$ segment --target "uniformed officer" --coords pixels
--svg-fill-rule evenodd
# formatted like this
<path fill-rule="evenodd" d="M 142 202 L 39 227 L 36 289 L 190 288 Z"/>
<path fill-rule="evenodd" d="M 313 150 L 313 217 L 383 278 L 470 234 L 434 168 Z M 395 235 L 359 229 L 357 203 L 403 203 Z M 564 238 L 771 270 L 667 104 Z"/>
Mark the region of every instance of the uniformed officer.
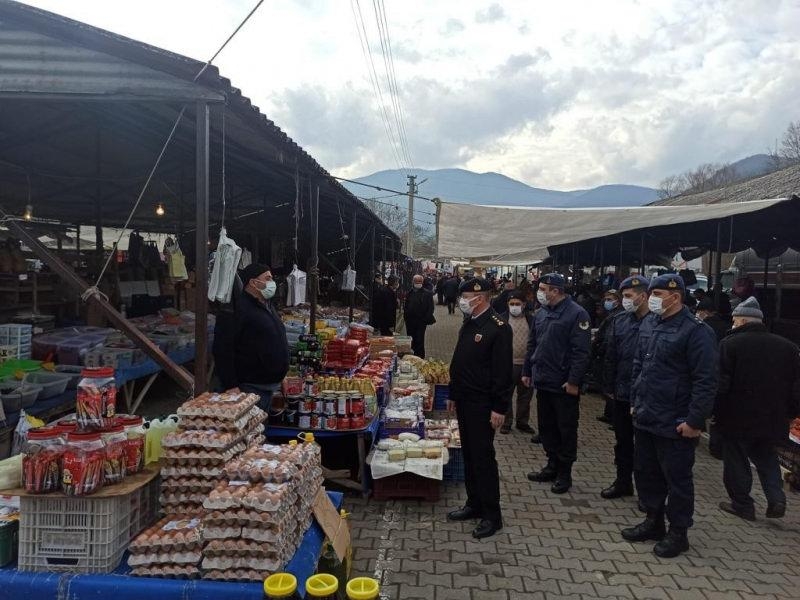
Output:
<path fill-rule="evenodd" d="M 512 329 L 491 308 L 489 301 L 491 286 L 484 278 L 473 278 L 465 281 L 460 288 L 459 306 L 465 316 L 450 366 L 450 399 L 448 407 L 457 411 L 465 469 L 465 480 L 467 499 L 465 506 L 448 514 L 448 520 L 460 521 L 480 518 L 480 523 L 471 534 L 478 539 L 494 535 L 503 526 L 501 517 L 498 467 L 493 443 L 496 430 L 503 424 L 513 391 L 512 370 L 513 366 Z"/>
<path fill-rule="evenodd" d="M 616 470 L 616 480 L 600 493 L 603 498 L 610 499 L 633 495 L 634 435 L 630 404 L 631 374 L 640 325 L 649 312 L 648 301 L 648 287 L 650 282 L 647 278 L 637 275 L 626 279 L 620 284 L 623 312 L 615 316 L 608 326 L 604 359 L 604 371 L 603 378 L 604 392 L 614 401 L 614 407 L 612 412 L 616 443 L 614 450 Z"/>
<path fill-rule="evenodd" d="M 527 479 L 538 482 L 554 481 L 551 490 L 555 493 L 566 493 L 572 485 L 571 471 L 577 455 L 580 388 L 586 374 L 590 355 L 590 321 L 587 312 L 565 293 L 565 279 L 561 274 L 553 273 L 540 277 L 537 298 L 543 309 L 536 313 L 528 341 L 528 348 L 523 369 L 523 383 L 536 389 L 540 438 L 547 456 L 547 465 L 538 472 L 530 472 Z"/>
<path fill-rule="evenodd" d="M 627 541 L 635 542 L 657 540 L 654 551 L 661 558 L 675 557 L 689 548 L 687 530 L 693 523 L 694 500 L 693 469 L 698 438 L 712 410 L 717 388 L 717 343 L 713 330 L 691 314 L 684 304 L 684 283 L 678 274 L 666 274 L 652 279 L 649 288 L 649 307 L 652 314 L 644 318 L 640 326 L 632 373 L 633 388 L 631 393 L 635 434 L 635 479 L 640 499 L 647 512 L 647 518 L 640 525 L 621 531 Z M 669 531 L 665 533 L 664 512 L 670 523 Z"/>

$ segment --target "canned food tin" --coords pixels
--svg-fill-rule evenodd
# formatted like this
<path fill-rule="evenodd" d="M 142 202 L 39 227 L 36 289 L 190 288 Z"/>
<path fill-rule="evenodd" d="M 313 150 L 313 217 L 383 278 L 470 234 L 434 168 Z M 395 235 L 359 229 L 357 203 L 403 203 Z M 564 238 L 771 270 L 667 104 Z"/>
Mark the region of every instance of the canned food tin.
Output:
<path fill-rule="evenodd" d="M 310 428 L 313 429 L 319 429 L 320 427 L 320 422 L 319 415 L 316 413 L 311 413 L 310 418 Z"/>
<path fill-rule="evenodd" d="M 320 398 L 315 401 L 315 407 L 314 412 L 318 413 L 319 414 L 323 414 L 325 411 L 325 401 Z"/>
<path fill-rule="evenodd" d="M 337 416 L 334 415 L 326 417 L 326 427 L 324 427 L 328 430 L 337 430 L 338 428 L 338 421 Z"/>
<path fill-rule="evenodd" d="M 350 414 L 350 400 L 348 396 L 342 395 L 337 398 L 337 414 L 340 416 L 345 416 Z"/>
<path fill-rule="evenodd" d="M 362 413 L 362 415 L 356 416 L 351 416 L 351 429 L 362 429 L 366 426 L 365 418 Z"/>
<path fill-rule="evenodd" d="M 351 422 L 350 417 L 346 416 L 339 416 L 337 420 L 337 429 L 342 430 L 346 430 L 351 428 Z"/>
<path fill-rule="evenodd" d="M 325 406 L 324 410 L 325 414 L 334 416 L 337 414 L 336 405 L 336 400 L 329 398 L 325 400 Z"/>
<path fill-rule="evenodd" d="M 328 420 L 329 420 L 327 416 L 323 414 L 318 414 L 317 417 L 318 422 L 318 426 L 317 428 L 321 430 L 327 430 L 328 428 Z"/>
<path fill-rule="evenodd" d="M 310 429 L 311 425 L 311 414 L 299 414 L 298 419 L 298 427 L 302 429 Z"/>
<path fill-rule="evenodd" d="M 350 408 L 351 414 L 356 415 L 363 415 L 365 409 L 364 400 L 362 396 L 356 396 L 351 399 Z"/>
<path fill-rule="evenodd" d="M 316 401 L 312 398 L 310 399 L 306 399 L 302 404 L 300 410 L 301 413 L 309 413 L 314 412 L 316 406 Z"/>

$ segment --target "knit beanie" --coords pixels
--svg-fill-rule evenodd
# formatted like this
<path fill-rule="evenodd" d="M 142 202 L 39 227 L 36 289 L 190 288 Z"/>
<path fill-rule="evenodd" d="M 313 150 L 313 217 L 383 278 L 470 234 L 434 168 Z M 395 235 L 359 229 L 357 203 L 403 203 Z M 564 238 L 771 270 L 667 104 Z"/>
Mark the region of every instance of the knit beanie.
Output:
<path fill-rule="evenodd" d="M 760 304 L 756 298 L 751 296 L 740 303 L 732 310 L 732 318 L 741 317 L 749 317 L 761 319 L 763 320 L 764 316 L 760 308 Z"/>

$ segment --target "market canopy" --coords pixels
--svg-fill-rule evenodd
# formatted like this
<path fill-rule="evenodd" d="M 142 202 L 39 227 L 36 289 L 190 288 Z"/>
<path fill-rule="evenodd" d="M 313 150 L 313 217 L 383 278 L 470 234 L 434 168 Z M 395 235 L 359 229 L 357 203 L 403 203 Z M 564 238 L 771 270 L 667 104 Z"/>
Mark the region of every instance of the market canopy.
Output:
<path fill-rule="evenodd" d="M 570 256 L 583 264 L 615 263 L 620 254 L 640 256 L 645 248 L 648 254 L 674 252 L 683 248 L 712 247 L 716 242 L 719 233 L 724 251 L 734 251 L 765 244 L 775 247 L 800 247 L 800 199 L 796 197 L 735 203 L 693 206 L 648 206 L 628 208 L 556 209 L 513 207 L 495 207 L 444 202 L 440 206 L 438 229 L 438 256 L 467 258 L 476 262 L 512 265 L 539 263 L 546 255 L 566 251 L 580 256 Z"/>

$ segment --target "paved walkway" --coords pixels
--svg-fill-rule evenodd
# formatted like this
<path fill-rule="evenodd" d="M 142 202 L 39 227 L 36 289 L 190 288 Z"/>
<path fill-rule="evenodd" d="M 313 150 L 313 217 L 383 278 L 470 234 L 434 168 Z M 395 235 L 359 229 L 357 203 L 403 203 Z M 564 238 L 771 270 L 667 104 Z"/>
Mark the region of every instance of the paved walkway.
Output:
<path fill-rule="evenodd" d="M 790 494 L 787 518 L 771 522 L 760 516 L 756 523 L 748 523 L 720 512 L 716 504 L 724 498 L 721 464 L 699 448 L 695 473 L 697 492 L 695 526 L 690 532 L 691 551 L 671 561 L 654 556 L 651 544 L 630 544 L 621 539 L 619 529 L 641 521 L 634 499 L 603 501 L 597 493 L 613 480 L 613 433 L 595 419 L 602 407 L 599 398 L 587 397 L 582 404 L 579 454 L 572 491 L 562 496 L 552 494 L 547 485 L 528 482 L 525 474 L 543 463 L 543 451 L 520 432 L 498 436 L 496 443 L 500 468 L 505 530 L 488 540 L 476 541 L 469 535 L 474 524 L 447 523 L 445 513 L 464 503 L 463 484 L 443 483 L 442 499 L 436 504 L 407 501 L 379 502 L 348 497 L 346 501 L 352 516 L 355 574 L 373 576 L 381 580 L 384 599 L 469 600 L 560 598 L 714 599 L 767 598 L 800 598 L 800 495 Z M 449 361 L 461 319 L 437 308 L 437 324 L 427 330 L 429 355 Z M 756 490 L 757 509 L 762 515 L 766 505 L 760 490 Z"/>

